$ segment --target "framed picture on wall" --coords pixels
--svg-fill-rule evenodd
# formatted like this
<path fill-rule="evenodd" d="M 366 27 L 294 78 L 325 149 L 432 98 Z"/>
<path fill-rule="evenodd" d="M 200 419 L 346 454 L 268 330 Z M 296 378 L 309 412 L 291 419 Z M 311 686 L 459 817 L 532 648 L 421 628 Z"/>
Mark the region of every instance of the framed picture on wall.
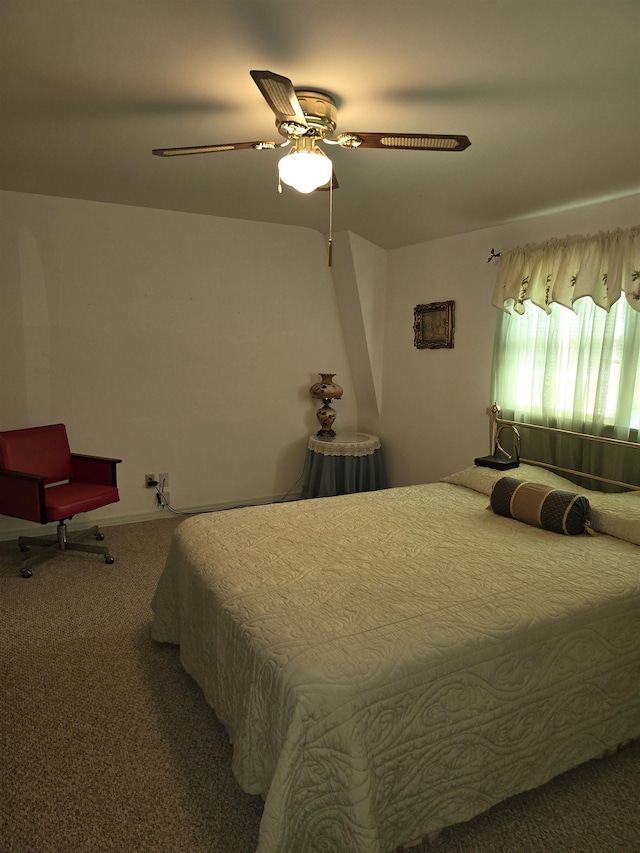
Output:
<path fill-rule="evenodd" d="M 436 302 L 417 305 L 414 310 L 414 346 L 420 349 L 426 348 L 430 349 L 437 348 L 454 348 L 455 302 L 451 300 L 443 302 Z"/>

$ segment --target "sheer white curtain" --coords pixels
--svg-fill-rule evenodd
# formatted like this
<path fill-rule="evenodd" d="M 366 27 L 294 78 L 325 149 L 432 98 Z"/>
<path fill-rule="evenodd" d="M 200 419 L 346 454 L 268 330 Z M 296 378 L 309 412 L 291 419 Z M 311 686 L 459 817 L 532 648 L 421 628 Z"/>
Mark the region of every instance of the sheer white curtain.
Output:
<path fill-rule="evenodd" d="M 640 226 L 586 237 L 570 237 L 502 252 L 498 277 L 492 301 L 501 310 L 496 327 L 492 380 L 492 400 L 497 400 L 508 418 L 637 442 L 640 425 Z M 570 455 L 572 468 L 585 461 L 576 457 L 580 453 L 572 442 L 548 441 L 545 446 L 532 437 L 545 461 L 562 465 Z M 610 476 L 611 457 L 593 449 L 588 451 L 592 472 Z M 627 466 L 628 455 L 615 466 Z"/>
<path fill-rule="evenodd" d="M 607 433 L 625 439 L 631 430 L 640 430 L 640 312 L 631 310 L 623 299 L 616 302 L 608 313 L 585 297 L 574 303 L 574 312 L 556 304 L 549 306 L 549 314 L 532 304 L 523 316 L 504 314 L 498 319 L 494 350 L 492 398 L 512 412 L 516 420 L 531 421 L 550 425 L 552 421 L 566 428 L 598 434 Z"/>

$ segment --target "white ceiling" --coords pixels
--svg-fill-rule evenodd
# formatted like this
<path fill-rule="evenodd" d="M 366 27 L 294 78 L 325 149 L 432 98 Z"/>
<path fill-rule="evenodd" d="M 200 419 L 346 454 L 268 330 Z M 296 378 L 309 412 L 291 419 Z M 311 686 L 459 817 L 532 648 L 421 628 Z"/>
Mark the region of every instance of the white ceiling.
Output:
<path fill-rule="evenodd" d="M 640 188 L 640 3 L 636 0 L 383 0 L 268 0 L 220 2 L 177 0 L 0 0 L 0 185 L 2 189 L 304 226 L 328 232 L 330 195 L 323 191 L 305 197 L 289 189 L 277 195 L 277 161 L 283 152 L 245 150 L 166 159 L 152 156 L 151 148 L 278 139 L 272 113 L 249 75 L 250 69 L 270 70 L 290 78 L 296 87 L 323 89 L 338 99 L 338 131 L 467 134 L 473 145 L 462 153 L 328 148 L 340 186 L 333 198 L 333 229 L 348 229 L 382 247 L 392 248 L 503 223 L 520 217 L 632 193 Z"/>

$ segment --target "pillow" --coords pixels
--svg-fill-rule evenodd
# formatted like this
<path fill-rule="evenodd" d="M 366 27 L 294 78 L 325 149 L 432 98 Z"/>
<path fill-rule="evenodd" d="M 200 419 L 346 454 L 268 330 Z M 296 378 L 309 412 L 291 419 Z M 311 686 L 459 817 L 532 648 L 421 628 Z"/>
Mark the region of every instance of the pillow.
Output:
<path fill-rule="evenodd" d="M 512 477 L 502 477 L 495 484 L 491 492 L 490 507 L 496 514 L 521 521 L 551 531 L 568 535 L 576 535 L 582 533 L 589 524 L 590 505 L 588 499 L 583 495 L 552 488 L 538 482 L 524 482 Z"/>
<path fill-rule="evenodd" d="M 599 532 L 607 534 L 640 546 L 640 491 L 633 491 L 628 493 L 594 493 L 590 499 L 591 507 L 591 521 L 593 528 Z"/>
<path fill-rule="evenodd" d="M 444 478 L 440 482 L 450 483 L 462 486 L 489 496 L 495 483 L 504 476 L 504 472 L 486 467 L 472 466 Z M 521 463 L 519 467 L 509 471 L 509 476 L 517 480 L 538 482 L 553 488 L 571 491 L 575 488 L 575 484 L 558 475 L 538 466 Z"/>

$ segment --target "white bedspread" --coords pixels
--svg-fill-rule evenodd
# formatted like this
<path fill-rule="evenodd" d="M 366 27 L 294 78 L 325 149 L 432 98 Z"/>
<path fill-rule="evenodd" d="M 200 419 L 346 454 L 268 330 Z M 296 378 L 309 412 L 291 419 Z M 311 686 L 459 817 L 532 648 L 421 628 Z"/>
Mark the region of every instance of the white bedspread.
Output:
<path fill-rule="evenodd" d="M 513 794 L 532 787 L 640 733 L 640 548 L 609 536 L 562 536 L 492 514 L 485 496 L 456 485 L 435 484 L 196 516 L 178 526 L 154 600 L 153 638 L 181 645 L 181 660 L 227 728 L 233 744 L 233 771 L 244 791 L 266 796 L 258 853 L 390 853 L 444 827 L 469 818 Z"/>

